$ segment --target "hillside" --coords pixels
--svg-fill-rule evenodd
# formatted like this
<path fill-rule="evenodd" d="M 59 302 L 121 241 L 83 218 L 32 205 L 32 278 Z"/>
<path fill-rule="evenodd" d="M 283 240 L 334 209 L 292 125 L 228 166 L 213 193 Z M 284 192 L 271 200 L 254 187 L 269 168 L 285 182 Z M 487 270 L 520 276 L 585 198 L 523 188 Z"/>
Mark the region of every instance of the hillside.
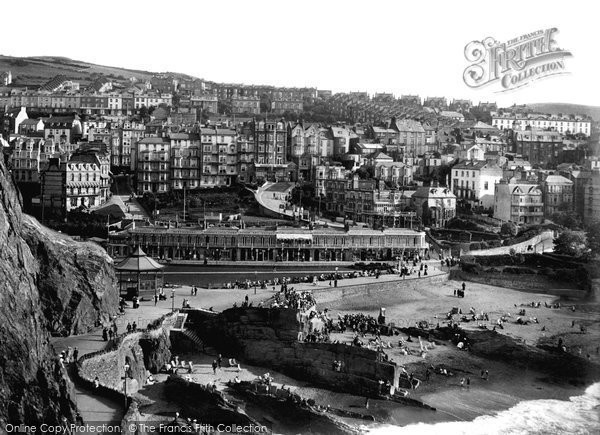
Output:
<path fill-rule="evenodd" d="M 600 121 L 600 106 L 592 106 L 575 104 L 565 103 L 536 103 L 534 104 L 527 104 L 527 106 L 532 108 L 537 111 L 544 113 L 556 114 L 560 113 L 565 114 L 579 114 L 591 116 L 596 122 Z"/>
<path fill-rule="evenodd" d="M 61 74 L 84 85 L 89 83 L 100 74 L 119 80 L 123 80 L 133 77 L 140 79 L 149 79 L 155 72 L 127 69 L 123 68 L 99 65 L 75 60 L 63 57 L 44 56 L 36 57 L 13 57 L 0 55 L 0 71 L 11 71 L 13 76 L 13 84 L 17 86 L 35 86 L 43 84 L 56 75 Z M 176 74 L 180 76 L 185 76 L 182 74 Z"/>

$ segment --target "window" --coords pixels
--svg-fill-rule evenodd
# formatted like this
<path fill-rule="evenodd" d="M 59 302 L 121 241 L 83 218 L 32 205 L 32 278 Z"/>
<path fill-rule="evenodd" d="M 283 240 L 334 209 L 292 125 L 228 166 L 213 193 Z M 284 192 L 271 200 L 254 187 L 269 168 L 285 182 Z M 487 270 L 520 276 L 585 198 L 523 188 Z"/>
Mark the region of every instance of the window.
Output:
<path fill-rule="evenodd" d="M 488 181 L 484 182 L 484 190 L 488 190 L 488 182 L 486 182 Z"/>

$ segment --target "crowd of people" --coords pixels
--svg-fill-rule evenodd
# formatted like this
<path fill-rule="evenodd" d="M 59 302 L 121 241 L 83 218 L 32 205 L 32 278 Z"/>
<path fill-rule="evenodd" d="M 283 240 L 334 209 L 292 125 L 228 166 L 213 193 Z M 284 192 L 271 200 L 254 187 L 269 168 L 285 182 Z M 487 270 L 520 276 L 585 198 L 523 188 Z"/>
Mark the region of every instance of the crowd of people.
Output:
<path fill-rule="evenodd" d="M 344 316 L 338 315 L 337 330 L 342 333 L 347 330 L 351 330 L 355 333 L 363 336 L 368 333 L 376 335 L 380 333 L 380 323 L 371 315 L 360 313 L 354 314 L 345 314 Z"/>
<path fill-rule="evenodd" d="M 216 286 L 229 289 L 248 289 L 255 288 L 266 289 L 272 287 L 274 291 L 277 286 L 291 284 L 298 284 L 302 283 L 315 284 L 319 282 L 329 282 L 330 286 L 336 286 L 336 282 L 343 279 L 348 279 L 362 277 L 374 277 L 378 278 L 381 274 L 387 272 L 376 269 L 372 270 L 335 272 L 301 276 L 285 277 L 263 280 L 252 280 L 248 279 L 244 280 L 230 281 Z"/>
<path fill-rule="evenodd" d="M 296 291 L 293 287 L 289 286 L 287 281 L 281 284 L 280 290 L 275 293 L 271 307 L 276 308 L 280 307 L 296 309 L 300 311 L 305 311 L 316 305 L 315 299 L 310 291 Z"/>

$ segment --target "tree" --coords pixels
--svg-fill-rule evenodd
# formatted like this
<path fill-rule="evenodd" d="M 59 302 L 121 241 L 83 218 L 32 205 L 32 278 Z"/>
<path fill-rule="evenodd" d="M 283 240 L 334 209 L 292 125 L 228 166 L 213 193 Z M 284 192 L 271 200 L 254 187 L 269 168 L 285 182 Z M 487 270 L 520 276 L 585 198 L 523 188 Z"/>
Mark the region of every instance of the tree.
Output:
<path fill-rule="evenodd" d="M 564 230 L 554 241 L 554 251 L 559 254 L 575 257 L 582 257 L 587 255 L 589 251 L 587 240 L 585 233 L 581 231 Z"/>
<path fill-rule="evenodd" d="M 226 101 L 219 100 L 218 103 L 218 110 L 219 114 L 231 115 L 232 111 L 232 107 L 230 102 Z"/>
<path fill-rule="evenodd" d="M 518 232 L 518 227 L 515 223 L 511 222 L 507 222 L 503 224 L 502 224 L 500 232 L 502 236 L 503 235 L 504 235 L 512 237 L 516 236 Z"/>
<path fill-rule="evenodd" d="M 143 106 L 139 109 L 139 114 L 140 118 L 144 119 L 148 117 L 149 115 L 149 110 L 145 105 L 141 105 Z"/>
<path fill-rule="evenodd" d="M 586 227 L 586 233 L 588 244 L 589 249 L 593 255 L 600 255 L 600 221 L 594 221 Z"/>
<path fill-rule="evenodd" d="M 267 113 L 271 112 L 272 106 L 272 102 L 271 98 L 267 93 L 263 93 L 260 98 L 260 109 L 261 113 Z"/>
<path fill-rule="evenodd" d="M 370 179 L 374 178 L 375 172 L 375 168 L 372 166 L 361 166 L 360 168 L 356 170 L 356 174 L 358 175 L 360 179 Z"/>
<path fill-rule="evenodd" d="M 559 211 L 551 215 L 550 218 L 555 224 L 562 226 L 571 230 L 581 230 L 582 224 L 580 217 L 574 212 L 569 210 L 567 211 Z"/>

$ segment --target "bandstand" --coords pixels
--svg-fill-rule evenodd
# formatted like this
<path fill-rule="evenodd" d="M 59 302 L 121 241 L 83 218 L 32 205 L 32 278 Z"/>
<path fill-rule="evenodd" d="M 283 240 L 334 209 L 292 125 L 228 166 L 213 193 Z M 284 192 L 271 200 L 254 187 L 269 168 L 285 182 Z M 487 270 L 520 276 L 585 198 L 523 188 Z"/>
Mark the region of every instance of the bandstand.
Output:
<path fill-rule="evenodd" d="M 119 287 L 120 295 L 127 299 L 131 299 L 135 296 L 139 297 L 146 296 L 153 297 L 157 296 L 158 290 L 164 283 L 164 275 L 162 272 L 163 266 L 145 254 L 145 252 L 138 246 L 134 253 L 116 265 L 115 269 L 119 274 Z M 125 284 L 125 295 L 123 295 L 123 287 Z"/>

